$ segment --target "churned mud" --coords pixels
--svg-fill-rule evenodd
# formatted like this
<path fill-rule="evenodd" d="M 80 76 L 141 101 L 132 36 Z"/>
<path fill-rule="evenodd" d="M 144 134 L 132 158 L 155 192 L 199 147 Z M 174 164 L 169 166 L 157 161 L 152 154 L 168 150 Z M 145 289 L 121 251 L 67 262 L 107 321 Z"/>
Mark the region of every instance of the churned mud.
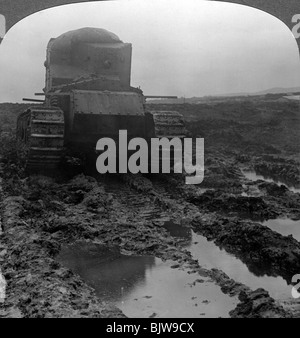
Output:
<path fill-rule="evenodd" d="M 27 105 L 1 104 L 0 140 L 1 144 L 0 173 L 1 228 L 0 239 L 0 317 L 190 317 L 299 317 L 300 304 L 291 297 L 291 277 L 300 272 L 299 218 L 300 214 L 298 134 L 299 116 L 296 102 L 281 102 L 263 97 L 244 101 L 209 102 L 197 105 L 180 105 L 167 108 L 183 112 L 192 136 L 205 137 L 205 178 L 199 186 L 185 185 L 184 174 L 162 175 L 98 175 L 90 168 L 75 166 L 76 160 L 67 159 L 68 165 L 53 176 L 29 175 L 23 171 L 22 155 L 18 157 L 14 133 L 16 117 Z"/>

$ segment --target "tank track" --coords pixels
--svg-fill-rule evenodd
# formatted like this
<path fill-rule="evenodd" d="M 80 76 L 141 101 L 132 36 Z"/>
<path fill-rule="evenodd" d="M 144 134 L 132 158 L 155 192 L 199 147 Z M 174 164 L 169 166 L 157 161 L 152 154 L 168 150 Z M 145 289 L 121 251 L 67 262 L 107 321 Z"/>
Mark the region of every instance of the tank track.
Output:
<path fill-rule="evenodd" d="M 185 124 L 184 120 L 183 115 L 178 112 L 174 111 L 150 111 L 149 113 L 152 115 L 154 124 L 154 133 L 156 138 L 167 138 L 169 139 L 174 138 L 178 138 L 182 141 L 184 137 L 186 137 L 188 133 Z M 163 161 L 170 162 L 171 172 L 178 164 L 175 162 L 173 157 L 175 149 L 174 149 L 169 153 L 161 153 L 156 158 L 152 156 L 151 160 L 152 164 L 156 162 L 157 167 L 161 167 Z M 182 151 L 183 144 L 181 141 L 181 145 L 180 151 Z M 182 163 L 183 157 L 178 161 Z"/>
<path fill-rule="evenodd" d="M 155 137 L 161 137 L 174 138 L 174 137 L 183 138 L 187 136 L 187 132 L 184 121 L 183 115 L 175 111 L 150 111 L 149 113 L 153 116 Z"/>
<path fill-rule="evenodd" d="M 17 136 L 19 148 L 22 152 L 22 156 L 25 161 L 25 167 L 26 171 L 48 171 L 57 168 L 62 156 L 64 141 L 64 113 L 59 107 L 49 107 L 37 106 L 35 107 L 31 107 L 23 113 L 19 115 L 17 122 Z"/>

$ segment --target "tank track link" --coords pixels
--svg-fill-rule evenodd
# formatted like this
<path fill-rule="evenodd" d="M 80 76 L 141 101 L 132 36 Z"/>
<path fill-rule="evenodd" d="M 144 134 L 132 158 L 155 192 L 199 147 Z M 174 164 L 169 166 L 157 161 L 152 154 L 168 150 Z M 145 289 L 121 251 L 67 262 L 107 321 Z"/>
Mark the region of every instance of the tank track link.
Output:
<path fill-rule="evenodd" d="M 187 136 L 188 132 L 186 128 L 184 120 L 183 115 L 178 112 L 174 111 L 150 111 L 149 113 L 152 115 L 154 124 L 154 133 L 156 138 L 165 138 L 169 139 L 173 138 L 177 138 L 181 139 L 181 146 L 180 151 L 182 151 L 183 142 L 182 144 L 183 138 Z M 157 166 L 162 168 L 162 160 L 170 163 L 171 170 L 174 170 L 175 166 L 177 165 L 173 157 L 175 149 L 174 149 L 169 153 L 160 153 L 158 157 L 153 157 L 152 155 L 151 162 L 156 164 Z M 178 160 L 182 163 L 183 158 Z"/>
<path fill-rule="evenodd" d="M 187 136 L 187 132 L 184 121 L 183 115 L 175 111 L 150 111 L 149 113 L 153 116 L 155 137 L 161 137 L 174 138 L 174 137 L 183 138 Z"/>
<path fill-rule="evenodd" d="M 35 107 L 31 107 L 23 113 L 19 115 L 17 122 L 17 137 L 19 146 L 22 150 L 25 161 L 25 168 L 27 172 L 36 171 L 49 171 L 57 168 L 62 156 L 64 143 L 64 113 L 59 107 L 49 107 L 37 106 Z"/>

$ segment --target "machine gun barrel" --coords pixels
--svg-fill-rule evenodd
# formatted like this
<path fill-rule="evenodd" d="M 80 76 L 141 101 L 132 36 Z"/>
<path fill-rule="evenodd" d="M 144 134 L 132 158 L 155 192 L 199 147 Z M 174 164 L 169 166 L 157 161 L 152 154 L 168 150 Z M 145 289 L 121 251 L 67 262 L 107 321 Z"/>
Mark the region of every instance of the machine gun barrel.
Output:
<path fill-rule="evenodd" d="M 145 95 L 146 100 L 148 98 L 159 98 L 172 99 L 176 99 L 179 97 L 175 96 L 169 96 L 153 95 Z M 50 95 L 52 94 L 39 93 L 35 93 L 36 96 L 43 96 Z M 54 94 L 54 93 L 51 95 L 57 95 L 57 93 Z"/>
<path fill-rule="evenodd" d="M 21 99 L 24 101 L 33 102 L 39 102 L 43 103 L 44 101 L 45 100 L 34 99 L 26 98 Z"/>
<path fill-rule="evenodd" d="M 161 98 L 172 99 L 176 99 L 179 97 L 175 96 L 168 96 L 152 95 L 145 95 L 146 100 L 148 98 Z"/>

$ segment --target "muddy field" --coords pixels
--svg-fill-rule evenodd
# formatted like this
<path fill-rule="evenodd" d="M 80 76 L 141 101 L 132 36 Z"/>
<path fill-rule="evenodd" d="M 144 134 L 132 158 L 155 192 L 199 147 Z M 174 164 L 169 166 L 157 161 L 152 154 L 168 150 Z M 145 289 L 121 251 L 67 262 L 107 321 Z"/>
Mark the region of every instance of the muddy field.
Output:
<path fill-rule="evenodd" d="M 84 168 L 65 166 L 53 177 L 26 174 L 17 152 L 15 134 L 16 116 L 29 105 L 19 104 L 0 104 L 0 191 L 1 213 L 0 252 L 0 317 L 268 317 L 300 317 L 300 301 L 292 298 L 292 276 L 300 272 L 300 184 L 299 166 L 300 126 L 299 103 L 276 96 L 269 95 L 261 97 L 237 99 L 209 100 L 200 104 L 164 105 L 149 105 L 149 110 L 175 110 L 184 114 L 190 134 L 205 139 L 205 179 L 199 186 L 185 185 L 183 175 L 97 175 L 90 165 Z"/>

